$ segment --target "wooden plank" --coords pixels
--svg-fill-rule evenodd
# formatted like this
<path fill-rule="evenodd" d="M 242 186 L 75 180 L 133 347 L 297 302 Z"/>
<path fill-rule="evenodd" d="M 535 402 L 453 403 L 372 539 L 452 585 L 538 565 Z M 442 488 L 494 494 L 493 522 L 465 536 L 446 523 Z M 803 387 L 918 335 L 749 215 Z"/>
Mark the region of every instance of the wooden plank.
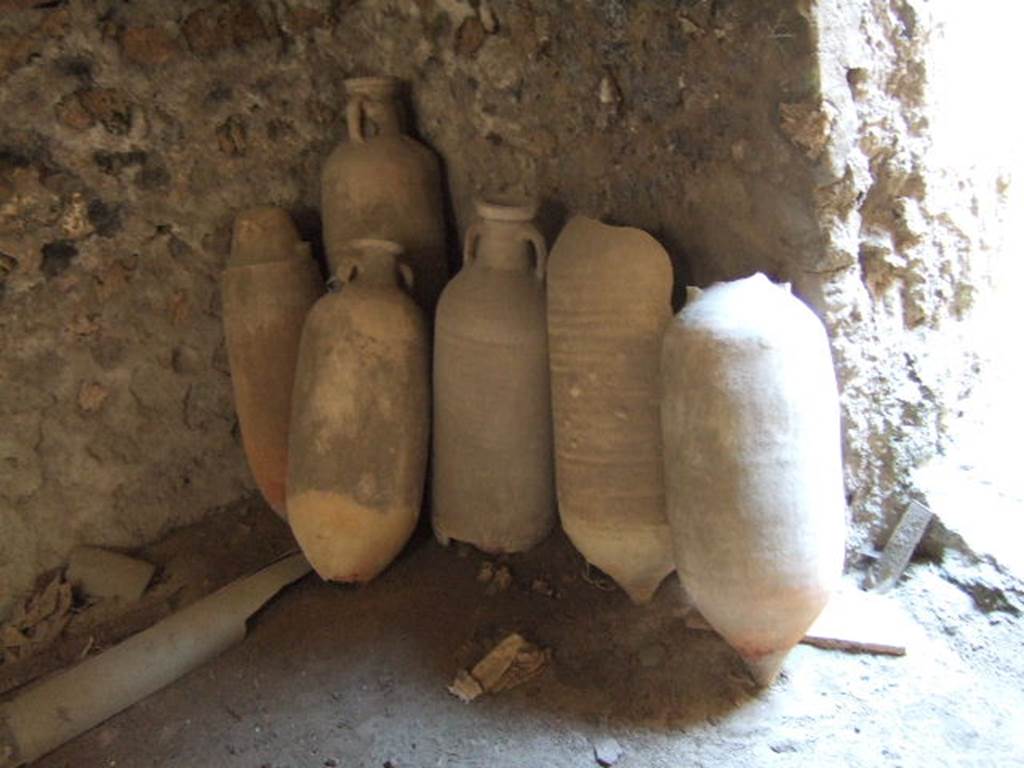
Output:
<path fill-rule="evenodd" d="M 906 619 L 892 603 L 875 595 L 856 590 L 838 592 L 829 602 L 821 614 L 808 631 L 801 643 L 825 649 L 898 656 L 906 655 L 908 628 Z M 713 629 L 699 612 L 695 610 L 689 613 L 684 620 L 687 628 L 711 632 Z"/>

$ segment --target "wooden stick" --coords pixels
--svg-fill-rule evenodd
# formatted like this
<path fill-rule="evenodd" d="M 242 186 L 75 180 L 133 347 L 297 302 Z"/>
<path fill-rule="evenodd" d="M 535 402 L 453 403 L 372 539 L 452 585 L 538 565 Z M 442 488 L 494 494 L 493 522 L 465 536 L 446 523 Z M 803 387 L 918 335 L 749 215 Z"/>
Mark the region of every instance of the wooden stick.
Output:
<path fill-rule="evenodd" d="M 906 620 L 891 603 L 868 593 L 857 591 L 849 591 L 835 594 L 821 614 L 808 631 L 800 643 L 825 649 L 895 656 L 906 655 Z M 687 628 L 703 631 L 715 631 L 699 611 L 693 610 L 684 619 Z"/>

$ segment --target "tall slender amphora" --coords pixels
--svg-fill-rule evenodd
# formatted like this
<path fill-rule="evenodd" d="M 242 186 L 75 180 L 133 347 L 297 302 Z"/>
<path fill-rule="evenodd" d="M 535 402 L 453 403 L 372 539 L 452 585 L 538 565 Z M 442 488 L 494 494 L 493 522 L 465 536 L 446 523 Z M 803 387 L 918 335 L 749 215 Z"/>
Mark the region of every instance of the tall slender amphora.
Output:
<path fill-rule="evenodd" d="M 555 507 L 544 279 L 547 252 L 543 237 L 533 224 L 536 203 L 478 201 L 476 207 L 479 218 L 467 231 L 462 271 L 447 285 L 439 303 L 435 327 L 433 467 L 433 527 L 439 540 L 458 539 L 491 553 L 525 551 L 543 539 L 553 526 Z"/>
<path fill-rule="evenodd" d="M 773 682 L 787 653 L 802 637 L 821 611 L 840 576 L 843 564 L 845 515 L 837 388 L 826 334 L 818 318 L 784 286 L 772 285 L 762 274 L 715 285 L 701 294 L 693 289 L 687 304 L 666 333 L 663 350 L 663 423 L 668 504 L 680 579 L 704 618 L 742 655 L 759 685 Z"/>
<path fill-rule="evenodd" d="M 400 95 L 400 81 L 389 76 L 347 79 L 348 103 L 347 107 L 348 141 L 341 144 L 328 157 L 322 173 L 321 196 L 324 239 L 331 273 L 336 271 L 347 242 L 361 238 L 377 238 L 395 241 L 405 249 L 404 262 L 412 268 L 415 277 L 413 295 L 430 320 L 448 275 L 439 159 L 426 147 L 407 135 L 407 121 Z"/>
<path fill-rule="evenodd" d="M 244 450 L 258 488 L 270 506 L 282 517 L 286 516 L 285 501 L 289 425 L 293 383 L 301 331 L 306 314 L 323 291 L 323 284 L 307 243 L 302 243 L 291 219 L 283 209 L 264 206 L 239 213 L 235 221 L 231 252 L 222 280 L 223 319 L 236 408 Z"/>
<path fill-rule="evenodd" d="M 671 315 L 672 268 L 667 254 L 651 236 L 637 229 L 610 226 L 578 215 L 567 224 L 553 247 L 548 276 L 548 328 L 559 513 L 566 533 L 586 559 L 609 574 L 638 603 L 646 602 L 675 565 L 665 510 L 659 412 L 659 364 L 661 337 Z"/>
<path fill-rule="evenodd" d="M 296 538 L 311 564 L 324 579 L 364 583 L 380 573 L 402 549 L 415 527 L 421 509 L 427 458 L 430 407 L 427 334 L 421 312 L 399 285 L 400 278 L 411 283 L 411 272 L 397 261 L 403 249 L 390 241 L 361 240 L 350 243 L 339 259 L 338 279 L 343 286 L 320 300 L 310 312 L 303 331 L 294 390 L 288 476 L 288 518 Z"/>

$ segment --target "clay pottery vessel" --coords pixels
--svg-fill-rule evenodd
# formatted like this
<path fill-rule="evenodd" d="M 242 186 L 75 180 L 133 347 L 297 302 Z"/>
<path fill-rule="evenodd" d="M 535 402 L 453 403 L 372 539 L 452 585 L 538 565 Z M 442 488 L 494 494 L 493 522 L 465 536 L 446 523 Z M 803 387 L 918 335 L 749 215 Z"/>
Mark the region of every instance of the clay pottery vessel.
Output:
<path fill-rule="evenodd" d="M 431 322 L 438 298 L 448 276 L 439 158 L 425 146 L 407 135 L 407 120 L 399 92 L 401 81 L 390 77 L 366 77 L 346 80 L 348 141 L 341 144 L 330 154 L 323 169 L 321 183 L 323 230 L 330 272 L 335 274 L 347 242 L 361 238 L 380 238 L 398 242 L 405 250 L 403 260 L 414 272 L 414 297 Z"/>
<path fill-rule="evenodd" d="M 827 338 L 819 319 L 784 286 L 773 285 L 760 273 L 746 279 L 716 284 L 701 294 L 690 290 L 688 302 L 666 333 L 663 350 L 663 423 L 668 510 L 673 531 L 679 576 L 690 597 L 709 623 L 740 653 L 759 685 L 773 682 L 787 653 L 803 636 L 822 609 L 840 578 L 844 560 L 845 509 L 840 441 L 840 415 L 837 388 Z"/>
<path fill-rule="evenodd" d="M 548 324 L 558 503 L 563 528 L 585 558 L 611 576 L 638 603 L 646 602 L 674 567 L 670 533 L 665 514 L 659 409 L 659 365 L 661 337 L 671 315 L 672 268 L 667 253 L 650 235 L 637 229 L 613 227 L 579 215 L 570 220 L 553 246 L 548 275 Z"/>
<path fill-rule="evenodd" d="M 463 268 L 442 293 L 435 322 L 433 469 L 433 528 L 438 539 L 446 545 L 451 538 L 470 543 L 488 553 L 520 552 L 531 548 L 548 534 L 556 518 L 544 279 L 547 252 L 543 237 L 532 222 L 537 210 L 533 201 L 477 201 L 478 219 L 467 229 Z"/>
<path fill-rule="evenodd" d="M 375 577 L 394 559 L 412 534 L 421 509 L 427 461 L 430 407 L 428 342 L 422 313 L 399 284 L 411 282 L 411 271 L 399 263 L 402 247 L 390 241 L 354 240 L 339 260 L 338 281 L 342 287 L 323 297 L 309 313 L 302 335 L 293 399 L 288 482 L 289 522 L 296 538 L 313 567 L 323 579 L 362 583 Z"/>
<path fill-rule="evenodd" d="M 306 243 L 302 243 L 290 216 L 281 208 L 265 207 L 243 211 L 235 219 L 231 253 L 222 278 L 223 320 L 235 402 L 244 450 L 256 484 L 269 505 L 282 517 L 286 516 L 285 493 L 288 459 L 288 435 L 294 377 L 301 331 L 306 314 L 323 291 L 323 281 Z"/>

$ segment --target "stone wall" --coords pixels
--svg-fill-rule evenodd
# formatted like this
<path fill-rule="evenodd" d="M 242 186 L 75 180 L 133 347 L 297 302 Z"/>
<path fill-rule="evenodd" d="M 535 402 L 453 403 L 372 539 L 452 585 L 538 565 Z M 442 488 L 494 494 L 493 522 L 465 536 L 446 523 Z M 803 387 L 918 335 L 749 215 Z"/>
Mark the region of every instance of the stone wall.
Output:
<path fill-rule="evenodd" d="M 220 321 L 218 284 L 235 212 L 251 204 L 274 203 L 292 210 L 303 233 L 319 248 L 318 174 L 329 148 L 344 137 L 342 80 L 353 75 L 392 73 L 408 80 L 419 133 L 445 161 L 453 237 L 467 225 L 476 191 L 532 191 L 544 199 L 543 227 L 553 237 L 570 210 L 648 229 L 668 247 L 676 266 L 677 288 L 762 271 L 793 282 L 829 326 L 844 394 L 849 488 L 861 542 L 885 522 L 886 502 L 908 465 L 936 446 L 948 387 L 923 361 L 931 332 L 970 306 L 967 255 L 974 243 L 930 207 L 927 178 L 913 169 L 925 150 L 912 67 L 917 41 L 901 12 L 882 2 L 729 1 L 379 0 L 212 2 L 0 1 L 0 245 L 0 531 L 0 605 L 79 541 L 132 546 L 250 490 L 233 414 Z"/>
<path fill-rule="evenodd" d="M 914 0 L 822 0 L 811 11 L 819 54 L 822 102 L 835 118 L 820 162 L 816 166 L 815 202 L 825 243 L 821 269 L 807 288 L 823 311 L 842 388 L 847 486 L 854 519 L 851 547 L 883 539 L 911 496 L 920 494 L 912 479 L 912 469 L 946 448 L 951 427 L 960 415 L 963 400 L 977 384 L 984 360 L 971 316 L 990 293 L 991 262 L 998 251 L 1009 180 L 998 173 L 981 174 L 949 162 L 933 142 L 934 93 L 932 45 L 942 26 L 931 4 Z"/>

